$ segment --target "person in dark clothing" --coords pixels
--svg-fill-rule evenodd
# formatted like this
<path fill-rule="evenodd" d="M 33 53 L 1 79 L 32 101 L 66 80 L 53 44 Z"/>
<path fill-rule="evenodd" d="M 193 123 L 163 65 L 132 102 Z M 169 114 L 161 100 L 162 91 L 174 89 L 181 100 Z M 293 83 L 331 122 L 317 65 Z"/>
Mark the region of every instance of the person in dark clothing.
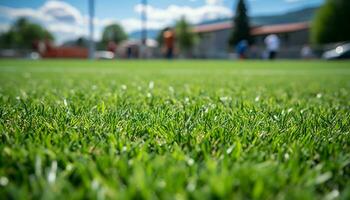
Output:
<path fill-rule="evenodd" d="M 241 40 L 236 46 L 236 51 L 238 54 L 240 59 L 246 59 L 247 57 L 246 53 L 247 55 L 248 46 L 248 42 L 245 40 Z"/>
<path fill-rule="evenodd" d="M 163 34 L 164 43 L 166 52 L 165 53 L 166 58 L 168 59 L 172 59 L 174 54 L 175 39 L 175 35 L 173 31 L 169 29 L 170 30 L 166 30 Z"/>

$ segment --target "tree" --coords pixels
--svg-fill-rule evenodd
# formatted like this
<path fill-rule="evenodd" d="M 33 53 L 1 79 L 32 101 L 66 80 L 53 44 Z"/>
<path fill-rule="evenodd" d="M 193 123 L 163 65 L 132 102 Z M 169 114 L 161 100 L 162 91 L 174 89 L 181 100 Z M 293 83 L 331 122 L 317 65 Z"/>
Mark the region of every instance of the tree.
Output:
<path fill-rule="evenodd" d="M 230 45 L 235 45 L 242 40 L 246 40 L 250 43 L 252 42 L 252 38 L 250 32 L 250 27 L 249 18 L 247 15 L 247 9 L 244 0 L 239 0 L 237 6 L 235 15 L 233 19 L 233 29 L 229 42 Z"/>
<path fill-rule="evenodd" d="M 17 46 L 19 39 L 20 41 L 19 37 L 20 35 L 15 32 L 11 30 L 10 30 L 6 32 L 1 34 L 0 37 L 0 48 L 15 48 Z"/>
<path fill-rule="evenodd" d="M 195 34 L 191 31 L 191 27 L 184 17 L 183 17 L 176 23 L 175 30 L 176 36 L 178 47 L 179 45 L 180 50 L 186 54 L 192 49 L 195 43 Z"/>
<path fill-rule="evenodd" d="M 79 47 L 88 48 L 89 46 L 89 40 L 83 37 L 79 37 L 77 40 L 76 38 L 75 45 Z"/>
<path fill-rule="evenodd" d="M 31 48 L 34 41 L 41 40 L 53 40 L 54 38 L 52 34 L 45 29 L 39 25 L 34 23 L 29 22 L 27 19 L 23 18 L 19 18 L 11 27 L 8 31 L 0 35 L 1 48 L 22 48 L 26 49 Z"/>
<path fill-rule="evenodd" d="M 76 39 L 72 40 L 68 40 L 63 43 L 62 46 L 70 47 L 74 46 L 72 47 L 77 47 L 88 48 L 89 46 L 89 40 L 86 38 L 81 36 Z"/>
<path fill-rule="evenodd" d="M 320 8 L 312 25 L 311 34 L 311 41 L 315 44 L 323 44 L 337 42 L 350 41 L 350 25 L 349 21 L 350 17 L 350 0 L 327 0 L 324 5 Z"/>
<path fill-rule="evenodd" d="M 104 28 L 102 37 L 102 41 L 103 45 L 107 45 L 108 43 L 108 42 L 112 41 L 116 43 L 117 44 L 121 42 L 122 41 L 127 39 L 127 34 L 126 34 L 121 26 L 117 24 L 112 24 Z"/>

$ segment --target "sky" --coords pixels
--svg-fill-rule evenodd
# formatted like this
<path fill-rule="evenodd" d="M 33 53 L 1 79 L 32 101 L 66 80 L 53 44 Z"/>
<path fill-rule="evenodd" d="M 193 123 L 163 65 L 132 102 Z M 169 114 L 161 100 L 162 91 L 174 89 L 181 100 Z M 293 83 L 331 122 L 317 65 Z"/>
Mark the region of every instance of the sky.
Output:
<path fill-rule="evenodd" d="M 95 0 L 95 15 L 94 22 L 96 30 L 94 36 L 96 40 L 99 40 L 104 27 L 115 22 L 121 24 L 127 33 L 139 30 L 141 26 L 140 15 L 143 9 L 146 9 L 148 14 L 148 22 L 147 27 L 150 29 L 160 29 L 166 26 L 171 25 L 183 15 L 192 23 L 198 23 L 204 21 L 220 18 L 226 18 L 234 15 L 234 8 L 238 0 L 148 0 L 148 6 L 141 5 L 141 0 Z M 45 27 L 55 35 L 56 42 L 59 43 L 82 36 L 88 35 L 88 0 L 0 0 L 0 32 L 6 31 L 15 20 L 19 17 L 25 17 L 36 23 L 38 23 Z M 248 8 L 249 14 L 253 16 L 260 15 L 267 15 L 281 13 L 306 7 L 309 7 L 322 4 L 324 0 L 246 0 Z"/>

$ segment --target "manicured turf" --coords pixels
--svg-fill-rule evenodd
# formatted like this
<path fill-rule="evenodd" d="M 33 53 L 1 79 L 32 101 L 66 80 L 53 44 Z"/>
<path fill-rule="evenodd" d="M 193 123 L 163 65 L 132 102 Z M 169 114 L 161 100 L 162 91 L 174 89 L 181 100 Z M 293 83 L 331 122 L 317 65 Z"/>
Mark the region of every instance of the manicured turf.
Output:
<path fill-rule="evenodd" d="M 204 61 L 136 61 L 132 62 L 110 61 L 93 62 L 83 61 L 23 61 L 0 60 L 0 198 L 5 199 L 15 198 L 22 199 L 139 199 L 287 199 L 350 199 L 350 62 L 292 62 L 286 61 L 264 62 Z"/>

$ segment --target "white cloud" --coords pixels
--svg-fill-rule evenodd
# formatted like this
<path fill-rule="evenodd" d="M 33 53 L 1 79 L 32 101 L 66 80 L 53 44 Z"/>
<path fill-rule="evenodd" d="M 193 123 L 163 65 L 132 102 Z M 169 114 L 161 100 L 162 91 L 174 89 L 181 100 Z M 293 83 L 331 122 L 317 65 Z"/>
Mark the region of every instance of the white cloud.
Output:
<path fill-rule="evenodd" d="M 55 0 L 51 0 L 45 2 L 42 6 L 37 9 L 25 8 L 13 8 L 2 6 L 0 6 L 0 16 L 13 20 L 20 17 L 24 17 L 29 18 L 43 25 L 56 35 L 59 41 L 57 42 L 63 42 L 62 38 L 67 39 L 67 37 L 74 38 L 78 36 L 84 36 L 88 35 L 88 28 L 89 18 L 81 13 L 78 9 L 66 2 Z M 134 12 L 139 16 L 144 9 L 147 9 L 148 18 L 147 27 L 150 29 L 159 29 L 172 24 L 181 17 L 183 16 L 192 23 L 197 23 L 206 20 L 232 16 L 232 14 L 230 9 L 222 5 L 223 0 L 206 0 L 203 6 L 193 8 L 193 7 L 186 6 L 170 5 L 164 9 L 151 6 L 147 6 L 147 8 L 140 4 L 137 4 L 134 8 Z M 120 23 L 128 33 L 129 32 L 140 30 L 141 26 L 141 21 L 138 17 L 119 20 L 108 18 L 95 18 L 94 22 L 96 29 L 95 39 L 100 39 L 102 29 L 107 25 L 114 23 Z M 3 26 L 0 30 L 5 30 L 9 26 Z"/>
<path fill-rule="evenodd" d="M 206 0 L 206 3 L 210 5 L 222 5 L 223 1 L 224 0 Z"/>
<path fill-rule="evenodd" d="M 46 16 L 50 16 L 50 18 L 60 21 L 63 21 L 68 23 L 72 23 L 83 24 L 83 17 L 79 10 L 69 4 L 62 1 L 50 0 L 52 1 L 48 1 L 39 9 L 39 13 L 41 13 Z"/>
<path fill-rule="evenodd" d="M 51 16 L 47 16 L 45 15 L 41 12 L 39 12 L 36 10 L 28 8 L 13 8 L 2 6 L 0 6 L 0 16 L 6 17 L 12 19 L 23 17 L 30 18 L 38 20 L 50 20 L 52 19 Z"/>
<path fill-rule="evenodd" d="M 221 5 L 222 0 L 207 0 L 205 5 L 198 7 L 194 8 L 187 6 L 171 5 L 164 9 L 158 8 L 151 6 L 146 7 L 141 4 L 135 5 L 135 12 L 140 14 L 145 8 L 148 15 L 148 22 L 151 24 L 157 24 L 161 26 L 169 25 L 170 24 L 182 17 L 184 17 L 192 23 L 197 23 L 206 20 L 228 17 L 232 16 L 232 13 L 230 9 Z"/>
<path fill-rule="evenodd" d="M 46 27 L 50 32 L 54 33 L 59 43 L 61 42 L 69 36 L 72 38 L 87 35 L 87 31 L 88 17 L 82 15 L 80 11 L 66 2 L 54 0 L 46 1 L 42 6 L 37 9 L 25 8 L 13 8 L 4 6 L 0 6 L 0 16 L 13 20 L 22 17 L 28 18 Z M 0 29 L 4 30 L 4 28 L 0 28 Z M 101 34 L 95 34 L 99 36 Z"/>
<path fill-rule="evenodd" d="M 64 33 L 78 35 L 86 35 L 85 27 L 79 27 L 72 28 L 72 25 L 66 23 L 58 22 L 60 23 L 55 23 L 47 24 L 46 26 L 51 32 L 60 33 Z"/>

